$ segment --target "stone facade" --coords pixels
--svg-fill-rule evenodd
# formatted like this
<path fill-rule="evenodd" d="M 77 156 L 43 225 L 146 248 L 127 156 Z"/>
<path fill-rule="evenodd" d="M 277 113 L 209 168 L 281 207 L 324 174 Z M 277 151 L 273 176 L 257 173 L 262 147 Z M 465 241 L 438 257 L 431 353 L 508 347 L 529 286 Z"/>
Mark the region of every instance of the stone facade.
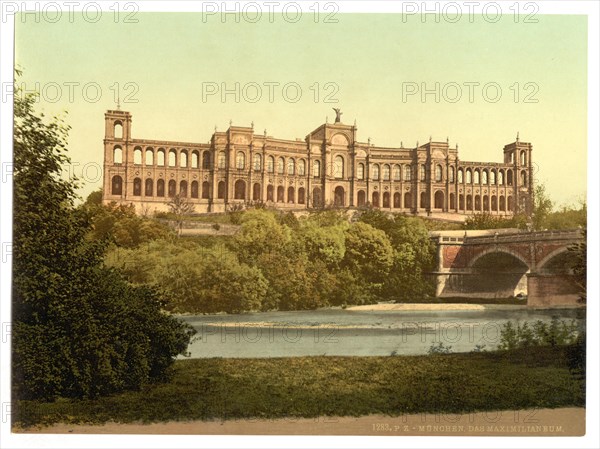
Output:
<path fill-rule="evenodd" d="M 194 203 L 196 212 L 222 212 L 237 204 L 262 203 L 285 210 L 298 210 L 328 206 L 356 208 L 371 206 L 390 211 L 429 215 L 453 214 L 458 218 L 481 212 L 509 216 L 519 211 L 530 213 L 533 199 L 532 158 L 532 145 L 518 140 L 504 147 L 504 161 L 500 163 L 460 161 L 457 148 L 450 148 L 448 142 L 427 142 L 411 148 L 392 148 L 380 147 L 357 140 L 357 127 L 339 122 L 322 124 L 303 139 L 286 140 L 255 133 L 253 127 L 230 126 L 227 131 L 214 133 L 207 144 L 131 138 L 132 115 L 119 109 L 105 112 L 104 165 L 104 202 L 134 204 L 138 210 L 165 211 L 170 197 L 179 192 Z"/>

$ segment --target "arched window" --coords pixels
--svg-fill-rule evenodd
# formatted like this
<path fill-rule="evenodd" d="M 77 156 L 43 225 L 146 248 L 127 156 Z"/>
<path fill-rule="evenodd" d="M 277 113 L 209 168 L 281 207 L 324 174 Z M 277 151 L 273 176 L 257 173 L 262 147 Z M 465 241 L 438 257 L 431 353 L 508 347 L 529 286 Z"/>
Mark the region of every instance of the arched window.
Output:
<path fill-rule="evenodd" d="M 277 189 L 277 202 L 281 202 L 281 203 L 285 202 L 284 195 L 285 191 L 283 186 L 278 186 Z"/>
<path fill-rule="evenodd" d="M 527 186 L 527 174 L 525 170 L 521 171 L 521 185 L 523 186 Z"/>
<path fill-rule="evenodd" d="M 473 203 L 472 196 L 473 195 L 469 194 L 466 197 L 466 209 L 470 211 L 473 210 Z"/>
<path fill-rule="evenodd" d="M 344 160 L 342 156 L 339 155 L 335 157 L 334 162 L 334 172 L 333 174 L 336 179 L 342 179 L 344 176 Z"/>
<path fill-rule="evenodd" d="M 496 195 L 492 195 L 491 200 L 491 207 L 492 211 L 497 211 L 498 209 L 498 203 Z"/>
<path fill-rule="evenodd" d="M 380 176 L 380 168 L 378 164 L 373 164 L 372 169 L 372 179 L 375 180 L 379 180 Z"/>
<path fill-rule="evenodd" d="M 187 181 L 183 180 L 180 183 L 180 188 L 179 193 L 181 197 L 187 197 L 187 185 L 188 187 Z"/>
<path fill-rule="evenodd" d="M 220 199 L 224 199 L 225 197 L 226 185 L 224 181 L 220 181 L 218 184 L 217 193 L 217 198 Z M 207 196 L 208 194 L 208 185 L 207 187 Z"/>
<path fill-rule="evenodd" d="M 461 210 L 461 211 L 465 209 L 465 205 L 464 196 L 463 194 L 459 194 L 459 210 Z"/>
<path fill-rule="evenodd" d="M 280 174 L 284 174 L 285 165 L 285 161 L 283 157 L 279 157 L 277 161 L 277 173 Z"/>
<path fill-rule="evenodd" d="M 148 165 L 153 165 L 154 163 L 154 152 L 152 148 L 150 147 L 151 148 L 147 148 L 145 152 L 145 164 Z"/>
<path fill-rule="evenodd" d="M 149 178 L 145 180 L 145 196 L 149 196 L 149 197 L 153 196 L 153 180 Z"/>
<path fill-rule="evenodd" d="M 300 159 L 298 162 L 298 175 L 303 176 L 305 176 L 306 172 L 306 162 L 304 159 Z M 300 196 L 300 191 L 299 194 Z"/>
<path fill-rule="evenodd" d="M 157 197 L 164 197 L 165 195 L 165 182 L 163 179 L 159 179 L 157 182 Z"/>
<path fill-rule="evenodd" d="M 210 185 L 208 181 L 204 181 L 202 184 L 201 198 L 204 199 L 209 199 L 210 191 Z"/>
<path fill-rule="evenodd" d="M 502 211 L 506 211 L 506 204 L 505 197 L 502 195 L 501 194 L 499 201 L 499 210 Z"/>
<path fill-rule="evenodd" d="M 321 190 L 318 186 L 313 189 L 312 202 L 312 206 L 315 207 L 321 207 L 323 204 Z"/>
<path fill-rule="evenodd" d="M 244 152 L 240 151 L 238 151 L 236 157 L 236 168 L 239 169 L 245 169 L 245 165 L 246 157 Z"/>
<path fill-rule="evenodd" d="M 499 170 L 498 173 L 498 185 L 503 185 L 504 183 L 504 174 L 502 170 Z"/>
<path fill-rule="evenodd" d="M 141 165 L 142 163 L 142 149 L 139 147 L 135 147 L 134 152 L 134 164 L 137 165 Z"/>
<path fill-rule="evenodd" d="M 360 207 L 364 207 L 366 204 L 366 194 L 364 190 L 359 190 L 357 196 L 358 202 L 357 206 Z"/>
<path fill-rule="evenodd" d="M 199 155 L 198 151 L 194 151 L 192 152 L 191 161 L 191 167 L 194 168 L 199 168 Z"/>
<path fill-rule="evenodd" d="M 244 181 L 242 180 L 238 180 L 235 182 L 234 189 L 234 199 L 241 199 L 241 200 L 245 199 L 245 189 L 246 185 Z"/>
<path fill-rule="evenodd" d="M 202 154 L 202 168 L 208 171 L 211 167 L 211 156 L 209 151 L 205 150 Z M 219 154 L 219 168 L 225 168 L 225 153 L 226 152 L 222 151 Z"/>
<path fill-rule="evenodd" d="M 512 170 L 507 170 L 507 184 L 508 186 L 512 186 L 513 184 L 513 174 Z"/>
<path fill-rule="evenodd" d="M 169 151 L 168 162 L 169 167 L 175 167 L 176 165 L 176 152 L 173 148 Z"/>
<path fill-rule="evenodd" d="M 382 172 L 383 176 L 383 180 L 385 181 L 389 181 L 390 179 L 390 165 L 384 163 Z M 386 207 L 385 204 L 385 197 L 384 200 L 384 207 Z M 389 198 L 388 199 L 389 201 Z"/>
<path fill-rule="evenodd" d="M 421 181 L 426 181 L 426 166 L 423 164 L 421 164 L 419 168 L 420 178 Z"/>
<path fill-rule="evenodd" d="M 320 177 L 321 175 L 321 165 L 319 160 L 315 160 L 313 163 L 313 177 Z"/>
<path fill-rule="evenodd" d="M 491 185 L 495 185 L 496 183 L 496 171 L 494 170 L 490 170 L 490 179 L 489 181 Z"/>
<path fill-rule="evenodd" d="M 456 206 L 455 203 L 455 195 L 454 193 L 450 193 L 449 198 L 449 206 L 450 210 L 454 210 Z"/>
<path fill-rule="evenodd" d="M 363 163 L 359 163 L 357 167 L 357 177 L 359 180 L 363 180 L 364 178 L 364 172 L 365 166 Z"/>
<path fill-rule="evenodd" d="M 442 166 L 438 164 L 435 167 L 435 181 L 437 182 L 441 182 L 442 180 Z"/>
<path fill-rule="evenodd" d="M 484 212 L 488 212 L 490 210 L 489 197 L 488 195 L 484 195 L 483 198 L 483 208 Z"/>
<path fill-rule="evenodd" d="M 182 150 L 180 153 L 180 167 L 185 168 L 187 167 L 188 163 L 188 154 L 186 150 Z"/>
<path fill-rule="evenodd" d="M 454 183 L 455 179 L 455 168 L 451 166 L 449 167 L 448 178 L 450 179 L 448 179 L 450 183 Z"/>
<path fill-rule="evenodd" d="M 401 179 L 401 170 L 400 166 L 396 164 L 396 165 L 393 166 L 393 180 L 396 181 L 400 181 Z"/>
<path fill-rule="evenodd" d="M 458 169 L 458 174 L 457 179 L 458 183 L 460 183 L 462 184 L 464 179 L 463 176 L 463 171 L 462 169 Z"/>
<path fill-rule="evenodd" d="M 412 208 L 412 196 L 410 192 L 406 192 L 404 195 L 404 208 L 408 209 Z"/>
<path fill-rule="evenodd" d="M 406 165 L 404 171 L 404 180 L 407 181 L 411 181 L 412 179 L 412 168 L 410 165 Z"/>
<path fill-rule="evenodd" d="M 472 182 L 472 174 L 471 169 L 467 169 L 466 172 L 466 182 L 467 184 L 471 184 Z"/>
<path fill-rule="evenodd" d="M 192 181 L 191 186 L 191 197 L 197 199 L 199 196 L 199 190 L 198 181 Z"/>
<path fill-rule="evenodd" d="M 174 197 L 176 194 L 176 181 L 174 180 L 170 180 L 168 184 L 168 196 L 170 197 Z"/>
<path fill-rule="evenodd" d="M 488 184 L 488 174 L 487 170 L 484 169 L 482 172 L 482 174 L 481 183 L 485 185 L 486 184 Z"/>
<path fill-rule="evenodd" d="M 295 191 L 294 187 L 290 186 L 289 188 L 288 186 L 287 197 L 287 202 L 290 203 L 295 203 Z"/>
<path fill-rule="evenodd" d="M 262 158 L 261 154 L 257 153 L 255 153 L 253 157 L 253 168 L 255 171 L 259 171 L 262 170 Z"/>
<path fill-rule="evenodd" d="M 136 196 L 141 196 L 141 187 L 142 183 L 140 178 L 136 178 L 134 179 L 133 188 L 133 195 Z"/>
<path fill-rule="evenodd" d="M 290 175 L 294 175 L 295 173 L 295 161 L 293 158 L 289 158 L 288 160 L 287 169 L 287 174 Z"/>
<path fill-rule="evenodd" d="M 481 200 L 480 195 L 475 195 L 475 210 L 479 211 L 480 209 L 481 211 Z"/>
<path fill-rule="evenodd" d="M 372 206 L 374 207 L 378 207 L 380 206 L 379 197 L 379 192 L 376 191 L 372 193 Z"/>
<path fill-rule="evenodd" d="M 301 186 L 298 190 L 298 204 L 305 204 L 305 189 L 302 187 Z"/>
<path fill-rule="evenodd" d="M 114 123 L 113 134 L 115 139 L 122 139 L 123 137 L 123 129 L 122 122 L 120 121 L 115 121 Z"/>
<path fill-rule="evenodd" d="M 221 169 L 225 169 L 226 167 L 226 155 L 224 151 L 220 151 L 218 154 L 218 168 Z M 205 154 L 204 157 L 206 157 L 207 152 L 203 153 Z"/>
<path fill-rule="evenodd" d="M 520 154 L 520 163 L 523 167 L 526 163 L 526 153 L 523 149 Z"/>
<path fill-rule="evenodd" d="M 420 207 L 423 208 L 427 208 L 428 206 L 428 200 L 427 193 L 425 192 L 421 192 L 420 197 Z"/>
<path fill-rule="evenodd" d="M 261 187 L 260 183 L 255 183 L 253 186 L 253 198 L 252 196 L 253 201 L 259 201 L 261 198 Z"/>
<path fill-rule="evenodd" d="M 116 175 L 112 177 L 111 188 L 111 194 L 114 195 L 122 195 L 122 188 L 123 182 L 121 176 L 117 175 Z"/>
<path fill-rule="evenodd" d="M 507 210 L 510 211 L 508 212 L 513 211 L 514 206 L 513 202 L 513 198 L 512 196 L 508 196 L 507 199 Z"/>
<path fill-rule="evenodd" d="M 443 209 L 444 207 L 444 196 L 443 191 L 439 190 L 435 192 L 434 197 L 434 208 L 439 209 Z"/>
<path fill-rule="evenodd" d="M 478 169 L 476 169 L 474 170 L 473 183 L 476 184 L 480 184 L 480 173 Z"/>
<path fill-rule="evenodd" d="M 390 206 L 390 193 L 388 192 L 384 192 L 383 195 L 383 208 L 389 208 Z"/>
<path fill-rule="evenodd" d="M 273 173 L 274 171 L 274 164 L 275 164 L 273 156 L 268 156 L 267 161 L 267 170 L 269 173 Z"/>
<path fill-rule="evenodd" d="M 267 188 L 267 201 L 275 202 L 274 201 L 274 188 L 272 185 L 268 185 Z"/>
<path fill-rule="evenodd" d="M 396 208 L 400 208 L 401 206 L 401 195 L 399 192 L 395 192 L 393 198 L 393 207 Z"/>
<path fill-rule="evenodd" d="M 119 164 L 121 164 L 123 159 L 123 153 L 121 147 L 117 145 L 117 146 L 114 147 L 113 154 L 113 159 L 114 163 Z"/>
<path fill-rule="evenodd" d="M 160 148 L 157 153 L 157 165 L 160 166 L 164 166 L 165 164 L 165 150 L 162 148 Z"/>

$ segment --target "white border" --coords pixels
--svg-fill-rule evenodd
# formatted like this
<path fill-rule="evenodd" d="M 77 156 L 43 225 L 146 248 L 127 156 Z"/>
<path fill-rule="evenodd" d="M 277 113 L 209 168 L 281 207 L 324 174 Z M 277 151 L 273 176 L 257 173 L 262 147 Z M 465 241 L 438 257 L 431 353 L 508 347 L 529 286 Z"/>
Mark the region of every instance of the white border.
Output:
<path fill-rule="evenodd" d="M 506 447 L 553 448 L 575 447 L 586 448 L 600 448 L 598 424 L 599 373 L 598 364 L 598 305 L 599 229 L 600 222 L 597 195 L 600 190 L 598 171 L 600 167 L 598 124 L 600 119 L 598 82 L 600 78 L 598 60 L 600 36 L 599 31 L 599 3 L 595 1 L 544 1 L 535 3 L 539 6 L 539 14 L 582 14 L 588 16 L 588 227 L 588 273 L 588 320 L 588 342 L 587 433 L 585 437 L 469 437 L 317 437 L 313 436 L 275 437 L 253 436 L 95 435 L 12 434 L 8 423 L 0 422 L 0 447 L 21 448 L 137 447 L 150 448 L 231 446 L 256 448 L 285 446 L 292 448 L 320 446 L 354 448 L 366 446 L 395 447 L 498 448 Z M 13 78 L 13 61 L 14 25 L 10 20 L 6 21 L 3 13 L 0 31 L 0 83 L 11 82 Z M 0 102 L 0 152 L 2 165 L 10 162 L 12 151 L 12 103 Z M 12 241 L 12 184 L 4 182 L 0 184 L 0 242 Z M 336 1 L 340 12 L 402 12 L 401 2 L 377 1 Z M 0 263 L 0 316 L 3 324 L 10 321 L 10 263 Z M 202 4 L 198 2 L 175 1 L 171 2 L 135 2 L 141 11 L 202 11 Z M 1 403 L 7 403 L 10 393 L 10 351 L 7 343 L 0 343 Z M 3 12 L 6 4 L 11 3 L 33 8 L 35 3 L 44 4 L 50 2 L 1 2 Z M 496 2 L 507 13 L 513 13 L 508 9 L 516 2 Z M 307 13 L 316 2 L 297 2 Z M 115 2 L 101 2 L 103 10 L 107 11 Z M 281 1 L 275 10 L 280 11 L 282 5 L 290 2 Z M 478 12 L 487 2 L 482 1 L 476 8 Z M 441 8 L 451 2 L 445 2 L 438 2 Z M 422 1 L 406 2 L 421 5 Z M 220 1 L 207 3 L 221 5 Z M 242 6 L 248 2 L 237 2 Z"/>

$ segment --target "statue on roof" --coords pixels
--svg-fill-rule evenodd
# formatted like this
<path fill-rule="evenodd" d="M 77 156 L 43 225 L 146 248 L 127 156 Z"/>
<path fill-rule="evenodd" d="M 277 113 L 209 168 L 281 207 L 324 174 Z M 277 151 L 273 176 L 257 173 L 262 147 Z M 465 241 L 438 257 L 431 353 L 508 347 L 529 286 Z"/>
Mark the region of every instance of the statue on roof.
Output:
<path fill-rule="evenodd" d="M 343 114 L 340 109 L 341 108 L 331 108 L 336 112 L 336 116 L 335 123 L 340 123 L 341 121 L 341 115 Z"/>

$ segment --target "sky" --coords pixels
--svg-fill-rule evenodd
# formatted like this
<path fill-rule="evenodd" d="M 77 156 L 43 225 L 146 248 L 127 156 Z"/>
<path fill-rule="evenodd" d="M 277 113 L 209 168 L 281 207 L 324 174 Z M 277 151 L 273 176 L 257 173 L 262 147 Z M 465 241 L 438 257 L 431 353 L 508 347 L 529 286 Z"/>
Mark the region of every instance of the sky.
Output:
<path fill-rule="evenodd" d="M 576 204 L 586 196 L 587 120 L 587 17 L 579 15 L 536 15 L 537 24 L 507 16 L 493 24 L 478 16 L 453 23 L 392 14 L 334 14 L 335 23 L 326 23 L 325 17 L 306 13 L 294 24 L 280 13 L 251 24 L 252 16 L 209 16 L 198 13 L 137 13 L 130 17 L 138 23 L 126 23 L 124 11 L 117 17 L 107 10 L 95 24 L 76 13 L 71 20 L 65 13 L 58 22 L 17 16 L 15 26 L 15 63 L 24 71 L 19 83 L 26 90 L 40 89 L 39 110 L 49 114 L 69 112 L 71 171 L 85 181 L 82 197 L 100 187 L 103 156 L 104 111 L 116 108 L 117 90 L 121 108 L 132 113 L 132 137 L 207 143 L 216 127 L 222 132 L 232 125 L 249 126 L 253 121 L 256 132 L 286 139 L 303 138 L 327 119 L 332 123 L 335 117 L 332 107 L 341 108 L 343 123 L 357 123 L 359 140 L 381 146 L 412 147 L 418 142 L 449 140 L 452 147 L 458 144 L 461 161 L 501 162 L 503 146 L 514 141 L 518 132 L 521 141 L 532 142 L 536 182 L 542 182 L 555 205 Z"/>

